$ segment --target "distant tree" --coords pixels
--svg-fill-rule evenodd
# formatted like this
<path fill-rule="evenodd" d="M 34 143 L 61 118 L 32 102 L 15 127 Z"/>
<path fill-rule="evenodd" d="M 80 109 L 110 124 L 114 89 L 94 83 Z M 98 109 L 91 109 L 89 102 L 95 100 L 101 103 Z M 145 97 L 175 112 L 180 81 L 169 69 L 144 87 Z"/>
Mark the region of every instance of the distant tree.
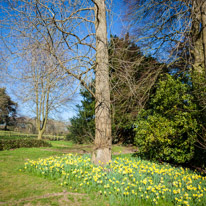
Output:
<path fill-rule="evenodd" d="M 77 115 L 74 117 L 70 119 L 71 126 L 67 129 L 69 129 L 69 134 L 67 135 L 67 139 L 70 140 L 71 140 L 77 143 L 93 142 L 94 141 L 95 133 L 95 100 L 93 96 L 85 89 L 81 89 L 80 93 L 83 99 L 81 102 L 81 104 L 76 106 L 77 108 Z"/>
<path fill-rule="evenodd" d="M 28 51 L 24 53 L 24 60 L 21 60 L 23 64 L 18 64 L 19 67 L 13 66 L 12 79 L 18 86 L 18 90 L 22 91 L 17 94 L 21 102 L 22 102 L 30 107 L 30 111 L 35 115 L 36 125 L 36 129 L 38 133 L 38 139 L 42 139 L 44 133 L 45 133 L 48 120 L 49 116 L 54 111 L 56 112 L 71 101 L 72 97 L 75 92 L 73 85 L 74 79 L 65 74 L 65 71 L 60 68 L 57 69 L 58 65 L 57 61 L 47 52 L 46 53 L 45 44 L 39 44 L 33 44 L 29 45 L 30 49 L 26 50 Z"/>
<path fill-rule="evenodd" d="M 0 123 L 5 125 L 4 129 L 7 130 L 7 126 L 14 124 L 16 115 L 17 103 L 11 100 L 10 95 L 9 97 L 6 93 L 6 89 L 4 88 L 0 88 Z"/>

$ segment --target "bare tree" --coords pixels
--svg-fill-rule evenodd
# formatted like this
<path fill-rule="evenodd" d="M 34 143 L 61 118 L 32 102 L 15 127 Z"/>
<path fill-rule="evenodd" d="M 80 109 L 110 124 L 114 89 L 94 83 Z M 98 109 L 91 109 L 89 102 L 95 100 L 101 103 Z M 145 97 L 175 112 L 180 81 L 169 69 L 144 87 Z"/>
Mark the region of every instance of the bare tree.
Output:
<path fill-rule="evenodd" d="M 158 1 L 151 0 L 147 1 L 137 0 L 124 1 L 128 7 L 127 13 L 127 17 L 130 22 L 137 40 L 145 49 L 149 49 L 152 54 L 157 55 L 162 59 L 170 62 L 182 58 L 186 58 L 192 66 L 194 72 L 203 73 L 206 69 L 205 61 L 206 57 L 205 52 L 206 30 L 206 2 L 201 0 L 180 0 Z"/>
<path fill-rule="evenodd" d="M 61 67 L 68 75 L 77 79 L 96 99 L 95 120 L 96 128 L 94 145 L 94 149 L 92 157 L 92 161 L 98 165 L 100 161 L 104 164 L 111 160 L 111 146 L 112 142 L 111 133 L 110 100 L 109 77 L 107 38 L 106 7 L 104 0 L 86 0 L 82 1 L 78 0 L 73 1 L 47 0 L 34 0 L 30 1 L 26 0 L 17 1 L 7 0 L 9 9 L 4 6 L 6 17 L 2 22 L 7 22 L 6 26 L 10 28 L 10 33 L 2 36 L 2 40 L 6 45 L 10 45 L 9 49 L 18 54 L 19 49 L 24 50 L 24 47 L 15 47 L 14 43 L 17 39 L 10 39 L 15 36 L 20 37 L 18 42 L 22 42 L 22 38 L 30 43 L 41 44 L 42 40 L 46 46 L 45 49 L 57 62 L 57 69 Z M 94 76 L 94 67 L 95 69 L 95 94 L 91 91 L 87 85 L 87 79 Z"/>
<path fill-rule="evenodd" d="M 47 122 L 50 114 L 58 109 L 69 103 L 72 99 L 75 92 L 74 83 L 74 79 L 66 75 L 64 70 L 57 68 L 56 60 L 47 52 L 42 48 L 43 44 L 39 45 L 32 44 L 28 47 L 30 47 L 21 59 L 21 63 L 17 63 L 17 68 L 13 64 L 13 72 L 10 77 L 14 83 L 15 81 L 18 88 L 18 93 L 15 88 L 16 95 L 23 103 L 27 103 L 32 113 L 35 114 L 36 123 L 36 127 L 38 134 L 38 139 L 42 139 L 42 136 L 46 129 Z"/>
<path fill-rule="evenodd" d="M 127 33 L 124 38 L 112 37 L 110 41 L 109 53 L 110 63 L 110 81 L 111 91 L 113 134 L 115 137 L 115 141 L 120 141 L 129 143 L 132 143 L 134 139 L 134 133 L 133 129 L 134 123 L 140 110 L 144 108 L 153 90 L 155 84 L 162 73 L 167 72 L 167 68 L 165 64 L 161 64 L 154 58 L 150 56 L 146 56 L 141 52 L 139 47 L 130 40 L 129 33 Z"/>

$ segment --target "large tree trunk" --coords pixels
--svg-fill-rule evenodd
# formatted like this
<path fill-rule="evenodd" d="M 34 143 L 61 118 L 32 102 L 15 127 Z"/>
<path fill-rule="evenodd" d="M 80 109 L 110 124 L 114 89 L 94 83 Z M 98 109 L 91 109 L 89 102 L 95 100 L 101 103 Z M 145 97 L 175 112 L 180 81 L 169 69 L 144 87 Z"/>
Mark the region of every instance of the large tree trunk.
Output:
<path fill-rule="evenodd" d="M 206 27 L 205 29 L 206 21 L 206 16 L 204 10 L 205 12 L 206 7 L 206 3 L 202 3 L 202 1 L 200 0 L 194 0 L 193 3 L 194 13 L 192 23 L 192 33 L 193 53 L 194 58 L 193 69 L 192 78 L 193 86 L 196 98 L 198 99 L 200 106 L 204 108 L 206 104 L 206 94 L 205 96 L 206 88 L 206 67 L 205 69 L 206 63 Z"/>
<path fill-rule="evenodd" d="M 96 68 L 95 73 L 96 77 L 95 82 L 95 95 L 96 99 L 95 112 L 95 133 L 94 150 L 92 156 L 92 160 L 94 164 L 104 164 L 108 163 L 111 159 L 111 148 L 112 144 L 111 131 L 111 126 L 110 103 L 110 99 L 109 76 L 108 55 L 107 40 L 107 36 L 105 4 L 105 0 L 92 0 L 95 4 L 95 18 L 96 40 Z"/>
<path fill-rule="evenodd" d="M 193 3 L 194 13 L 192 23 L 192 34 L 193 52 L 194 57 L 193 72 L 196 73 L 197 73 L 197 75 L 203 74 L 204 70 L 204 57 L 203 38 L 203 34 L 201 31 L 201 27 L 200 22 L 202 21 L 201 14 L 201 9 L 200 4 L 201 4 L 200 0 L 194 0 Z"/>

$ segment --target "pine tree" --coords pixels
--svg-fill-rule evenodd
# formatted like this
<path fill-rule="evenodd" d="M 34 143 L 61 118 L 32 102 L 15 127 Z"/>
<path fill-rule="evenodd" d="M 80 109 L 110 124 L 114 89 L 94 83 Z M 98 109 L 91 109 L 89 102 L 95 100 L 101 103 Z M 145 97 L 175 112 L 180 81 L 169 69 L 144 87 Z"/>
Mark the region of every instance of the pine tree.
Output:
<path fill-rule="evenodd" d="M 4 88 L 0 88 L 0 124 L 4 124 L 5 125 L 4 129 L 7 130 L 7 127 L 10 125 L 14 124 L 15 120 L 17 105 L 17 103 L 13 102 L 10 97 L 6 93 L 6 89 Z"/>
<path fill-rule="evenodd" d="M 93 96 L 85 89 L 81 89 L 80 93 L 83 98 L 80 105 L 76 105 L 78 111 L 77 112 L 77 116 L 74 117 L 70 119 L 71 123 L 71 125 L 69 128 L 69 134 L 67 135 L 67 139 L 70 140 L 74 141 L 76 143 L 80 143 L 93 142 L 95 135 L 95 122 L 94 124 L 95 118 L 95 101 Z"/>

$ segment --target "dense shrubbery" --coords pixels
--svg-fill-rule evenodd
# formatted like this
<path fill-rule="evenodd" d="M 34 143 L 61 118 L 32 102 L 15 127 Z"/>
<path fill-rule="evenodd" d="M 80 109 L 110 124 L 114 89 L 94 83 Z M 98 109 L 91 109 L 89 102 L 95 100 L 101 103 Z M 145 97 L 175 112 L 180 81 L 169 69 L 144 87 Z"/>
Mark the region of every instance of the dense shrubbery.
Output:
<path fill-rule="evenodd" d="M 32 139 L 14 139 L 12 140 L 0 140 L 0 150 L 6 150 L 19 148 L 24 147 L 28 148 L 35 147 L 51 147 L 51 144 L 47 142 L 42 140 Z"/>
<path fill-rule="evenodd" d="M 190 87 L 186 84 L 182 83 L 180 78 L 176 79 L 169 75 L 167 75 L 167 79 L 161 81 L 157 84 L 157 88 L 155 93 L 152 97 L 149 104 L 149 108 L 146 110 L 142 110 L 138 117 L 136 124 L 136 130 L 135 142 L 139 149 L 140 155 L 147 158 L 152 159 L 167 161 L 175 163 L 184 163 L 190 161 L 194 156 L 195 147 L 195 143 L 197 139 L 197 135 L 199 127 L 196 119 L 197 117 L 197 106 L 193 102 L 193 97 L 190 93 Z"/>

